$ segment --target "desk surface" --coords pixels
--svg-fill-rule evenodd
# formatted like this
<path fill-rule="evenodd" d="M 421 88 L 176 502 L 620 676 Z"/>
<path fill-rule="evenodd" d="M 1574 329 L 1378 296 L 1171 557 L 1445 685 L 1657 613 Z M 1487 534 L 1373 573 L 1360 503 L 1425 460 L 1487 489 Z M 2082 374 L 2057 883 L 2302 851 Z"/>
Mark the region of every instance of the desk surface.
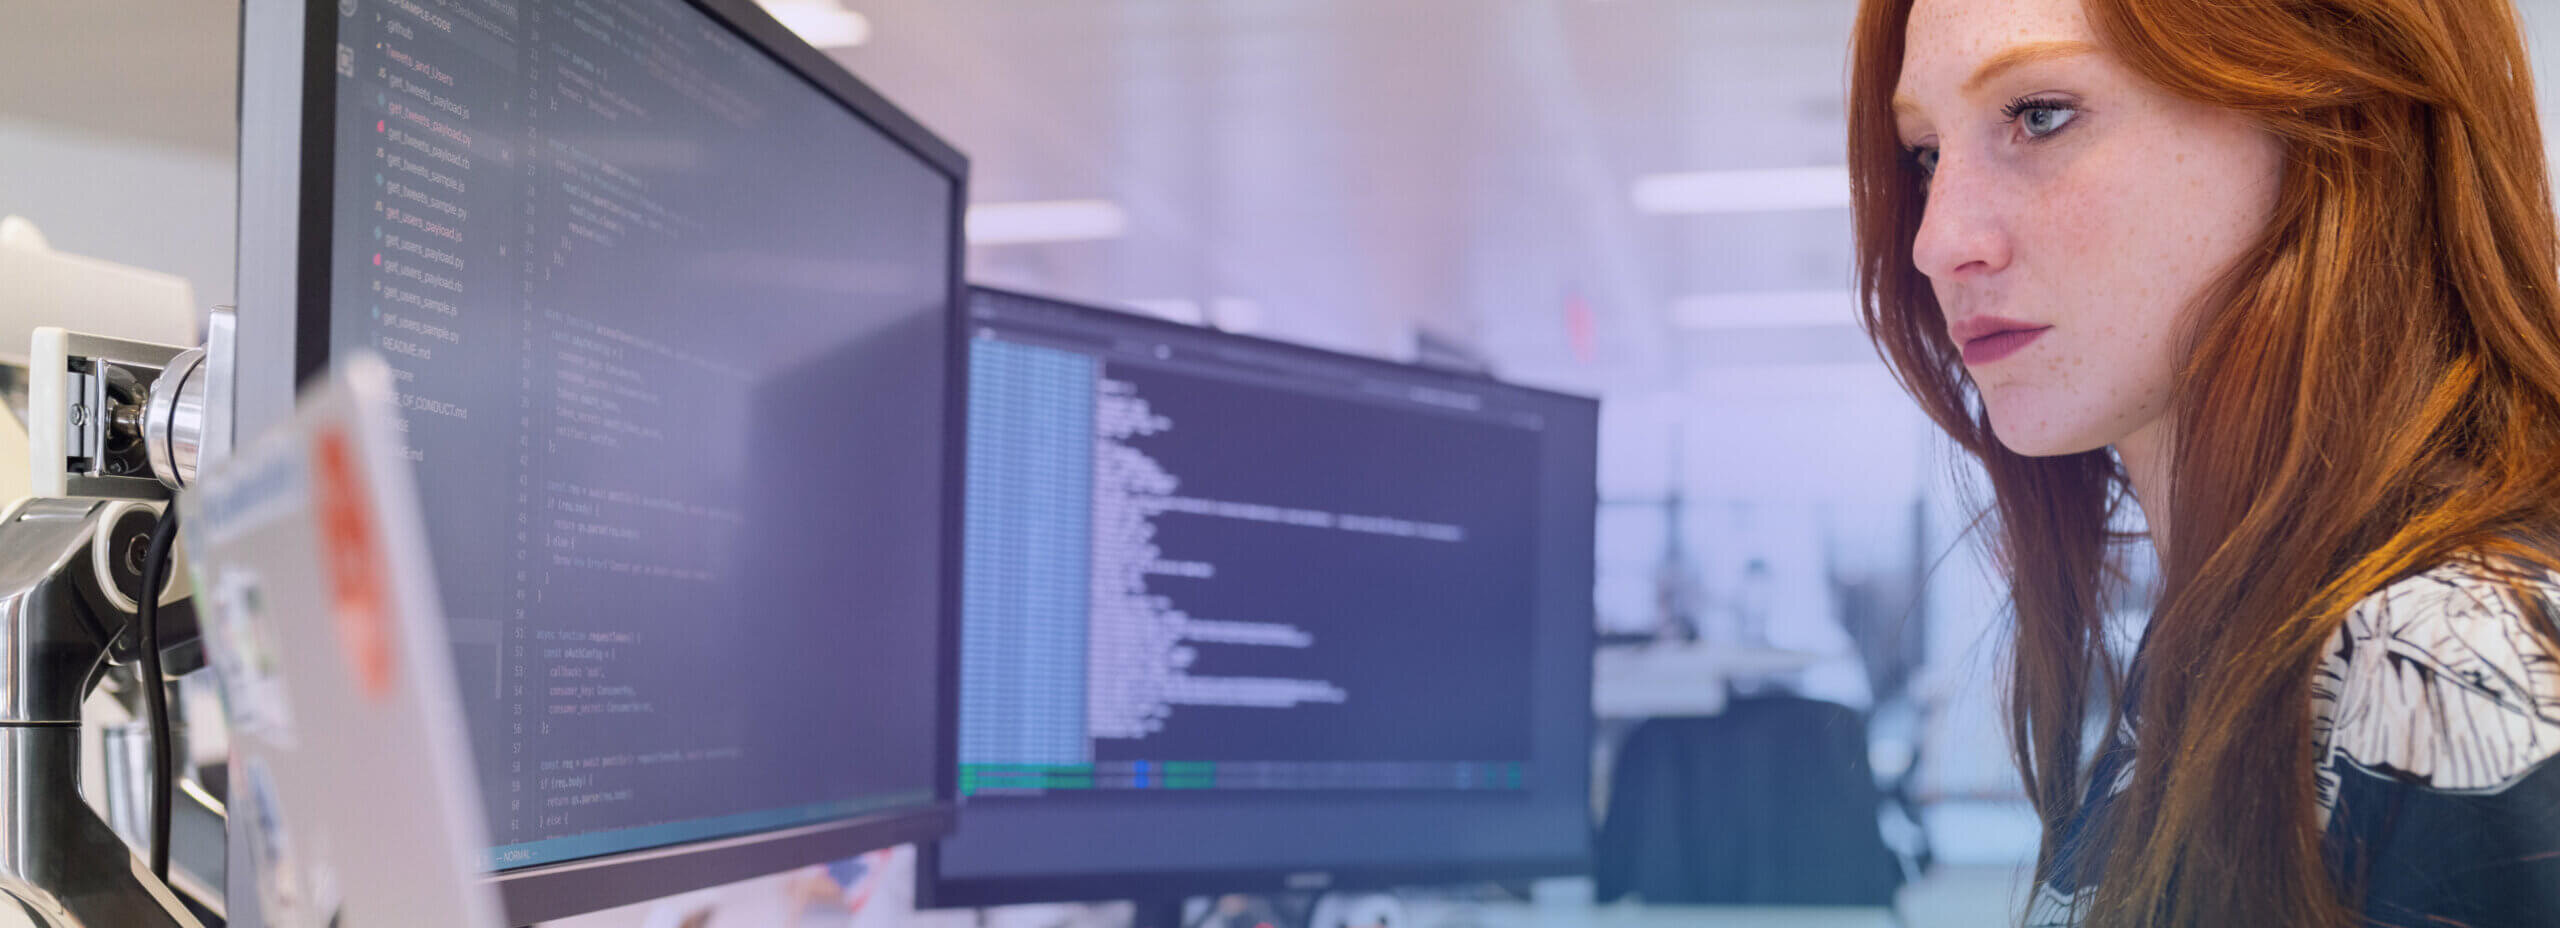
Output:
<path fill-rule="evenodd" d="M 1882 908 L 1590 905 L 1518 903 L 1455 903 L 1424 900 L 1402 900 L 1389 920 L 1397 928 L 1903 928 L 1892 910 Z M 772 922 L 738 919 L 735 924 L 774 924 L 802 928 L 1060 928 L 1127 928 L 1130 910 L 1124 905 L 1094 906 L 1028 906 L 978 911 L 880 912 L 856 920 L 823 913 L 794 922 Z M 1315 913 L 1316 928 L 1342 928 L 1345 907 L 1333 904 Z M 614 923 L 610 928 L 645 928 L 674 921 Z M 1969 921 L 1944 923 L 1972 928 L 1996 922 Z M 1356 905 L 1351 908 L 1375 918 L 1375 909 Z M 574 928 L 591 928 L 583 921 Z"/>
<path fill-rule="evenodd" d="M 1695 643 L 1600 647 L 1595 655 L 1595 713 L 1604 720 L 1718 715 L 1723 709 L 1727 679 L 1803 670 L 1821 659 L 1820 655 L 1802 651 Z"/>
<path fill-rule="evenodd" d="M 1459 905 L 1408 903 L 1405 924 L 1419 928 L 1667 928 L 1699 926 L 1710 928 L 1897 928 L 1898 923 L 1891 910 L 1880 908 L 1693 906 L 1563 906 L 1527 904 Z"/>

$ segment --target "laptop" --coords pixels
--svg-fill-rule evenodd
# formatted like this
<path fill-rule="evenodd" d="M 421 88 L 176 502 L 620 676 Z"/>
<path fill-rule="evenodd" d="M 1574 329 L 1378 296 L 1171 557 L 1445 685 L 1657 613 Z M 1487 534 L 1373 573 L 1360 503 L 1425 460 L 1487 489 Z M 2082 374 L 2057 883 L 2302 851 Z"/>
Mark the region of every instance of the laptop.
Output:
<path fill-rule="evenodd" d="M 479 871 L 485 851 L 484 812 L 477 793 L 416 494 L 402 441 L 392 372 L 379 358 L 362 354 L 305 390 L 293 421 L 251 442 L 200 477 L 178 502 L 208 655 L 222 686 L 234 751 L 229 823 L 236 834 L 245 829 L 250 858 L 230 865 L 254 871 L 254 881 L 234 878 L 231 908 L 274 928 L 503 927 L 498 901 Z M 254 901 L 235 898 L 246 884 L 257 888 Z"/>

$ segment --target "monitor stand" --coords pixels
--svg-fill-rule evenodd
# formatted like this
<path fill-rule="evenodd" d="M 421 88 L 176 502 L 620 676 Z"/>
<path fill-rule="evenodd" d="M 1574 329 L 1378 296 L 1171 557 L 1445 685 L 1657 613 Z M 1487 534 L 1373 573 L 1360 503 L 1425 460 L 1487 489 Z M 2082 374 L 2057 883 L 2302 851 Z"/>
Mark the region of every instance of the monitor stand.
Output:
<path fill-rule="evenodd" d="M 131 846 L 92 811 L 80 792 L 82 704 L 111 660 L 128 660 L 135 638 L 127 605 L 104 597 L 105 584 L 93 573 L 93 545 L 120 552 L 154 525 L 147 513 L 91 499 L 30 498 L 0 514 L 0 610 L 0 679 L 8 689 L 0 708 L 0 835 L 0 914 L 25 915 L 6 924 L 200 928 L 189 907 Z M 142 595 L 138 582 L 127 597 Z"/>
<path fill-rule="evenodd" d="M 1188 899 L 1181 897 L 1140 898 L 1134 901 L 1132 928 L 1307 928 L 1316 899 L 1291 895 L 1268 896 L 1227 895 L 1212 898 L 1206 911 L 1198 921 L 1185 921 Z"/>
<path fill-rule="evenodd" d="M 1131 928 L 1187 928 L 1184 918 L 1187 898 L 1179 896 L 1135 899 Z"/>

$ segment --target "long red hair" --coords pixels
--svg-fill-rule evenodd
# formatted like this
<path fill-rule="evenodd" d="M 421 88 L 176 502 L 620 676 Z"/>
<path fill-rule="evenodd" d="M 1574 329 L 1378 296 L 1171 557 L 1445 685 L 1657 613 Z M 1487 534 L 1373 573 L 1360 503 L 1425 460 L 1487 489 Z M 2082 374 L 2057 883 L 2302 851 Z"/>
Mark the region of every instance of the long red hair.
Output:
<path fill-rule="evenodd" d="M 2088 786 L 2086 720 L 2099 713 L 2139 746 L 2129 782 L 2086 838 L 2081 885 L 2096 885 L 2091 926 L 2353 925 L 2359 888 L 2324 865 L 2313 767 L 2310 686 L 2322 650 L 2355 602 L 2393 581 L 2461 556 L 2515 571 L 2551 569 L 2560 542 L 2560 323 L 2554 276 L 2560 257 L 2527 59 L 2511 0 L 2083 0 L 2101 45 L 2134 71 L 2177 96 L 2248 114 L 2286 145 L 2280 196 L 2266 233 L 2195 304 L 2174 391 L 2167 538 L 2159 538 L 2161 590 L 2132 680 L 2105 655 L 2102 601 L 2119 584 L 2109 526 L 2129 499 L 2127 479 L 2109 450 L 2033 459 L 2007 451 L 1994 434 L 1912 251 L 1926 197 L 1890 112 L 1912 0 L 1863 0 L 1852 40 L 1848 140 L 1864 324 L 1908 391 L 1985 470 L 2016 622 L 2008 711 L 2015 761 L 2046 830 L 2038 875 L 2051 876 L 2063 828 L 2078 814 Z M 2544 636 L 2556 639 L 2550 614 L 2529 601 Z"/>

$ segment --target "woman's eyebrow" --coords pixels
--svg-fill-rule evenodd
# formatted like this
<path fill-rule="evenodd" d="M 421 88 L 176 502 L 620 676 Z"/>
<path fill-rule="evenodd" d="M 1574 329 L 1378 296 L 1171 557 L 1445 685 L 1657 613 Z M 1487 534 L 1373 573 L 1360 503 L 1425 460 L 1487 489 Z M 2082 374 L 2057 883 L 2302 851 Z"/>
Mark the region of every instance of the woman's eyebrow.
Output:
<path fill-rule="evenodd" d="M 2097 47 L 2088 42 L 2076 40 L 2054 40 L 2020 44 L 2005 48 L 1993 55 L 1974 71 L 1961 86 L 1960 92 L 1967 96 L 1978 93 L 1981 88 L 2007 71 L 2029 64 L 2097 52 Z M 1890 109 L 1899 118 L 1913 118 L 1921 115 L 1922 109 L 1918 102 L 1907 94 L 1897 91 L 1890 101 Z"/>
<path fill-rule="evenodd" d="M 2027 64 L 2092 53 L 2098 49 L 2090 43 L 2076 40 L 2060 40 L 2020 44 L 2003 49 L 1986 60 L 1962 85 L 1961 92 L 1969 97 L 2004 72 Z"/>

